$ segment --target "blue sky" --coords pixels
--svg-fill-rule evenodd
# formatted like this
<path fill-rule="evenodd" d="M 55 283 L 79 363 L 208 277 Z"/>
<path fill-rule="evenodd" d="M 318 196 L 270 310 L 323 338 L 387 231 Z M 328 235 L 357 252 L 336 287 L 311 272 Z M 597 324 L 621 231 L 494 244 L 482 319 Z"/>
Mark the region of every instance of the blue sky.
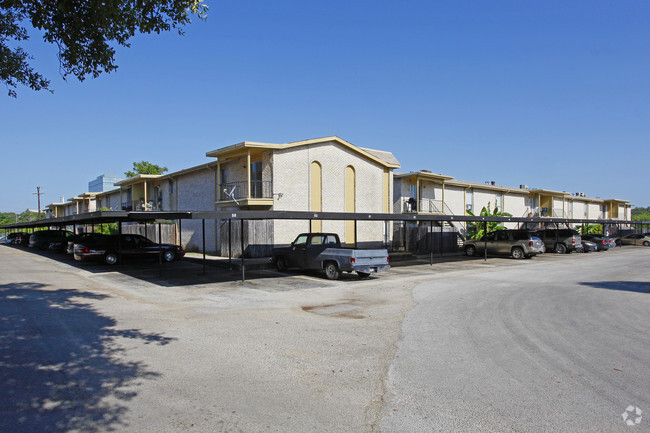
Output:
<path fill-rule="evenodd" d="M 134 161 L 147 160 L 175 171 L 208 161 L 205 152 L 246 140 L 278 143 L 334 135 L 360 146 L 392 151 L 406 171 L 428 169 L 464 180 L 578 192 L 597 197 L 626 199 L 639 206 L 650 206 L 648 182 L 650 121 L 650 3 L 646 1 L 405 1 L 207 1 L 210 11 L 206 22 L 195 20 L 181 37 L 174 33 L 134 37 L 131 48 L 117 48 L 118 71 L 82 82 L 60 78 L 55 48 L 35 37 L 23 46 L 36 57 L 34 65 L 52 81 L 53 94 L 18 88 L 19 99 L 0 96 L 2 212 L 36 208 L 36 185 L 43 187 L 45 205 L 87 191 L 87 183 L 101 174 L 123 174 Z"/>

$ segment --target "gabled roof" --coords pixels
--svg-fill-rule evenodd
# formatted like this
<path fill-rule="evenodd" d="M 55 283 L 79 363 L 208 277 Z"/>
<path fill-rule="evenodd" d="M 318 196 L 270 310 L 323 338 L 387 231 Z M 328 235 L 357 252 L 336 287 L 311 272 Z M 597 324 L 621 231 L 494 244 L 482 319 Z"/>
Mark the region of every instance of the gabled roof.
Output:
<path fill-rule="evenodd" d="M 307 145 L 334 142 L 355 152 L 379 164 L 389 168 L 399 168 L 400 164 L 391 152 L 358 147 L 336 136 L 330 136 L 319 138 L 299 141 L 282 144 L 251 142 L 246 141 L 230 146 L 207 152 L 206 156 L 210 157 L 225 158 L 238 153 L 242 150 L 255 148 L 262 149 L 283 150 Z"/>

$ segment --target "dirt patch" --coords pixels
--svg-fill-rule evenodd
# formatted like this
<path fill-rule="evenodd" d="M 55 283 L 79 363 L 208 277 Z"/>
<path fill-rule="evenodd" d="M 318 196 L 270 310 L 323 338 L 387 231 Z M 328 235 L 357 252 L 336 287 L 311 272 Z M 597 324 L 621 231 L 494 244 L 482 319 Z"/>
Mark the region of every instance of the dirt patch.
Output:
<path fill-rule="evenodd" d="M 330 304 L 315 306 L 305 306 L 301 307 L 304 311 L 325 316 L 358 319 L 362 319 L 367 317 L 361 313 L 363 307 L 347 303 L 339 303 L 337 304 Z"/>

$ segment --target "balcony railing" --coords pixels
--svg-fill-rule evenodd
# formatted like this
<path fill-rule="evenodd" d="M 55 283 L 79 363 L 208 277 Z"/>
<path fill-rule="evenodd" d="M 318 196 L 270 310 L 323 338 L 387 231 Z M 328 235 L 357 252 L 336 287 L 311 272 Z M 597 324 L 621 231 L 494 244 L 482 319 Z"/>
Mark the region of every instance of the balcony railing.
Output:
<path fill-rule="evenodd" d="M 124 211 L 161 211 L 163 210 L 152 201 L 146 203 L 139 201 L 134 201 L 132 202 L 123 202 L 121 208 Z"/>
<path fill-rule="evenodd" d="M 427 213 L 438 214 L 453 215 L 453 213 L 449 207 L 441 200 L 429 199 L 420 199 L 418 204 L 416 199 L 403 197 L 401 200 L 401 205 L 400 207 L 401 213 Z"/>
<path fill-rule="evenodd" d="M 219 193 L 219 201 L 226 201 L 248 199 L 248 181 L 241 181 L 239 182 L 231 182 L 222 184 Z M 260 199 L 264 198 L 269 199 L 273 199 L 273 186 L 272 181 L 251 181 L 250 196 L 251 199 Z"/>

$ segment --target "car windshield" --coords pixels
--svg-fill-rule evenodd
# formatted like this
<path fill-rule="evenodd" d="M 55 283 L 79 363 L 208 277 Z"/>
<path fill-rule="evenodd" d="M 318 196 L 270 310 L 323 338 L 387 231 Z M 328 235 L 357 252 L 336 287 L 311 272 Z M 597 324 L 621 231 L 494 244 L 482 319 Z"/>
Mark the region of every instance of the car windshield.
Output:
<path fill-rule="evenodd" d="M 305 245 L 307 241 L 307 235 L 299 235 L 294 242 L 294 245 Z"/>

